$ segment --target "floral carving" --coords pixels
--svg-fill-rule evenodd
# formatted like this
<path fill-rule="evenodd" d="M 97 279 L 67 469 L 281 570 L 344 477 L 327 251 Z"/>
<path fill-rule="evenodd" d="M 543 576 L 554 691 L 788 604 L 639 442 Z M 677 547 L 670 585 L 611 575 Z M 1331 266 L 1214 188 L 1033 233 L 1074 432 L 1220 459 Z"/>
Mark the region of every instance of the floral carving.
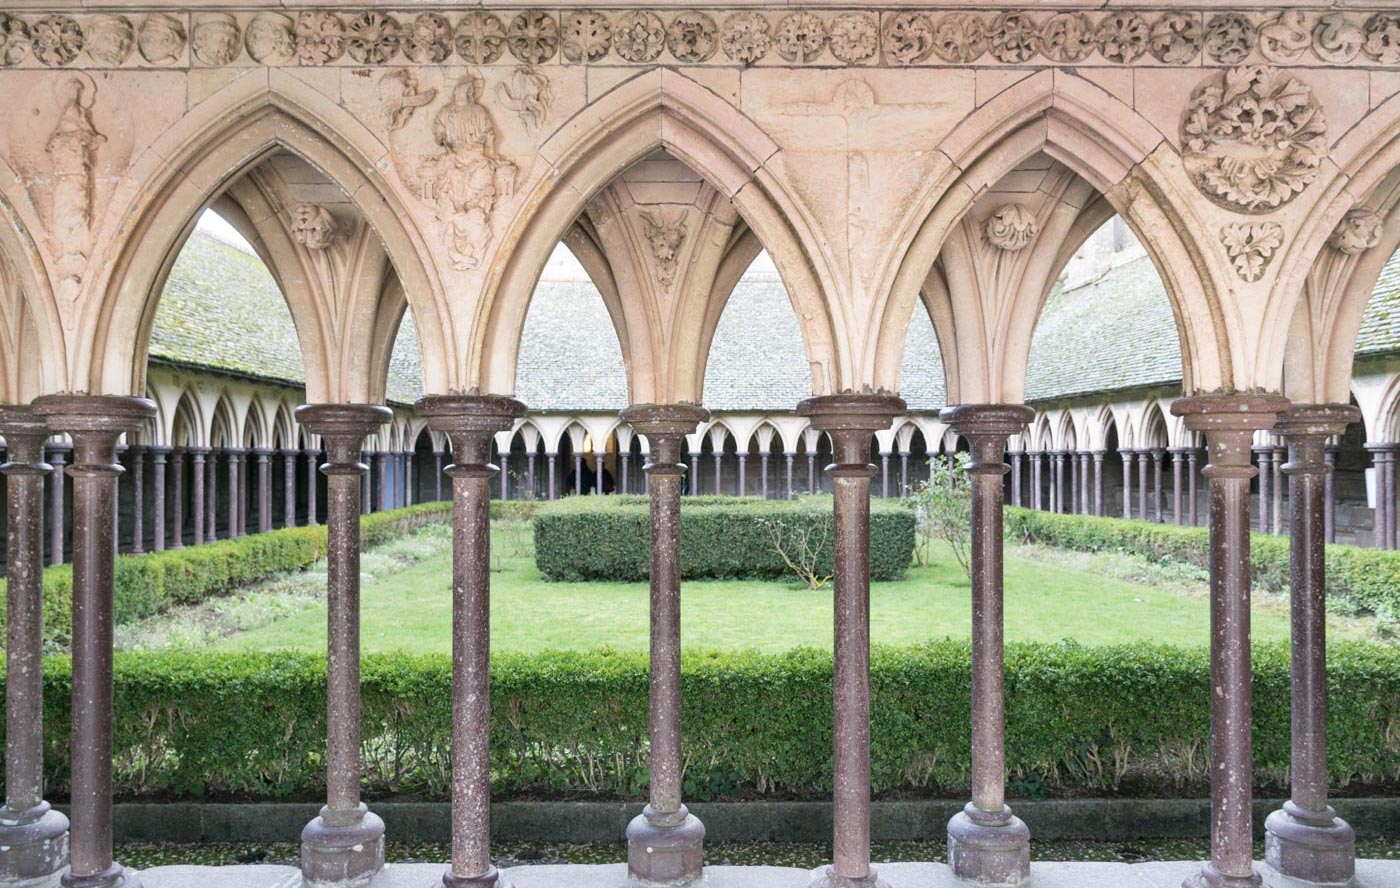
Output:
<path fill-rule="evenodd" d="M 296 51 L 301 65 L 320 66 L 339 59 L 345 51 L 344 24 L 335 14 L 327 12 L 303 12 L 298 17 L 296 27 Z"/>
<path fill-rule="evenodd" d="M 1276 222 L 1231 223 L 1222 227 L 1220 237 L 1239 276 L 1247 282 L 1254 282 L 1261 277 L 1277 251 L 1282 247 L 1284 233 L 1282 227 Z"/>
<path fill-rule="evenodd" d="M 230 64 L 238 55 L 241 49 L 241 33 L 237 20 L 229 13 L 207 13 L 196 17 L 194 25 L 191 46 L 195 58 L 206 65 L 218 66 Z"/>
<path fill-rule="evenodd" d="M 452 28 L 446 17 L 437 13 L 425 12 L 418 15 L 414 20 L 403 42 L 403 49 L 405 56 L 414 62 L 422 64 L 442 63 L 451 53 L 453 36 Z"/>
<path fill-rule="evenodd" d="M 827 39 L 825 24 L 820 17 L 810 12 L 795 12 L 784 17 L 778 24 L 774 39 L 774 43 L 780 55 L 789 62 L 803 63 L 814 59 L 821 54 Z"/>
<path fill-rule="evenodd" d="M 71 63 L 82 49 L 84 44 L 84 36 L 76 21 L 68 16 L 58 15 L 48 15 L 38 20 L 34 25 L 31 32 L 32 45 L 35 57 L 46 66 L 65 66 Z"/>
<path fill-rule="evenodd" d="M 1194 61 L 1200 52 L 1201 42 L 1201 30 L 1196 16 L 1181 13 L 1166 13 L 1152 26 L 1147 49 L 1158 61 L 1172 65 L 1186 65 Z"/>
<path fill-rule="evenodd" d="M 988 46 L 986 27 L 982 17 L 969 13 L 955 13 L 941 18 L 934 27 L 932 50 L 944 61 L 961 64 L 970 63 L 986 53 Z"/>
<path fill-rule="evenodd" d="M 1086 13 L 1059 13 L 1051 17 L 1046 23 L 1041 40 L 1041 48 L 1044 54 L 1053 61 L 1067 63 L 1078 61 L 1088 54 L 1094 47 L 1095 31 L 1092 21 Z"/>
<path fill-rule="evenodd" d="M 838 60 L 848 64 L 860 63 L 875 56 L 879 48 L 878 27 L 872 17 L 857 13 L 845 13 L 837 16 L 832 20 L 829 30 L 829 40 L 832 53 Z"/>
<path fill-rule="evenodd" d="M 1400 63 L 1400 15 L 1379 13 L 1369 18 L 1364 27 L 1364 42 L 1361 50 L 1370 58 L 1379 63 L 1388 65 Z"/>
<path fill-rule="evenodd" d="M 661 19 L 652 12 L 636 11 L 621 16 L 614 27 L 613 36 L 613 47 L 621 58 L 633 62 L 651 62 L 659 56 L 664 45 L 664 31 Z"/>
<path fill-rule="evenodd" d="M 85 31 L 85 48 L 89 56 L 99 64 L 111 67 L 121 66 L 130 56 L 136 42 L 135 32 L 130 22 L 125 16 L 115 15 L 98 15 L 88 22 Z"/>
<path fill-rule="evenodd" d="M 889 19 L 885 29 L 884 39 L 885 53 L 894 62 L 905 65 L 914 64 L 925 60 L 935 47 L 935 37 L 933 28 L 928 17 L 921 13 L 908 12 L 895 15 Z"/>
<path fill-rule="evenodd" d="M 399 22 L 392 17 L 378 12 L 368 11 L 354 17 L 350 22 L 348 28 L 347 50 L 352 59 L 361 64 L 372 65 L 385 64 L 397 54 L 401 39 Z"/>
<path fill-rule="evenodd" d="M 1100 53 L 1107 61 L 1129 64 L 1141 57 L 1147 50 L 1151 29 L 1145 20 L 1138 13 L 1109 13 L 1100 23 L 1095 36 Z"/>
<path fill-rule="evenodd" d="M 516 15 L 507 34 L 507 46 L 514 57 L 527 64 L 541 64 L 552 58 L 558 50 L 559 40 L 559 29 L 557 21 L 549 14 L 538 11 L 527 11 Z"/>
<path fill-rule="evenodd" d="M 1360 207 L 1351 209 L 1328 240 L 1329 246 L 1346 255 L 1355 255 L 1378 246 L 1382 237 L 1383 220 L 1379 213 L 1368 208 Z"/>
<path fill-rule="evenodd" d="M 1230 13 L 1213 16 L 1207 25 L 1204 38 L 1204 45 L 1208 54 L 1217 61 L 1227 64 L 1236 64 L 1244 60 L 1254 48 L 1257 35 L 1254 27 L 1246 16 L 1239 14 Z"/>
<path fill-rule="evenodd" d="M 30 45 L 30 31 L 28 26 L 22 19 L 0 11 L 0 66 L 10 67 L 19 64 L 27 56 Z"/>
<path fill-rule="evenodd" d="M 285 15 L 277 12 L 265 11 L 255 16 L 248 26 L 245 33 L 245 44 L 251 57 L 257 62 L 271 65 L 284 64 L 294 58 L 297 52 L 292 20 Z"/>
<path fill-rule="evenodd" d="M 1025 13 L 999 14 L 993 21 L 989 31 L 989 41 L 991 54 L 1000 61 L 1008 63 L 1022 63 L 1031 60 L 1040 48 L 1040 30 L 1035 20 Z"/>
<path fill-rule="evenodd" d="M 757 12 L 739 12 L 728 17 L 723 24 L 721 32 L 721 48 L 727 57 L 734 61 L 744 64 L 752 64 L 764 58 L 771 47 L 770 27 L 766 19 Z"/>
<path fill-rule="evenodd" d="M 531 66 L 518 66 L 515 71 L 509 84 L 498 84 L 497 89 L 498 96 L 503 106 L 514 113 L 526 127 L 527 132 L 533 135 L 543 127 L 553 100 L 553 90 L 547 75 L 540 70 Z"/>
<path fill-rule="evenodd" d="M 1361 28 L 1350 21 L 1344 13 L 1331 13 L 1321 18 L 1313 30 L 1313 48 L 1316 55 L 1324 61 L 1331 63 L 1345 63 L 1356 57 L 1365 41 L 1365 36 Z"/>
<path fill-rule="evenodd" d="M 718 50 L 719 45 L 717 25 L 711 17 L 703 13 L 679 13 L 671 21 L 666 30 L 666 45 L 673 57 L 682 62 L 697 63 L 709 60 Z"/>
<path fill-rule="evenodd" d="M 1284 10 L 1276 18 L 1258 28 L 1258 42 L 1260 53 L 1267 59 L 1275 63 L 1295 61 L 1308 49 L 1312 42 L 1303 12 L 1299 10 Z"/>
<path fill-rule="evenodd" d="M 606 16 L 598 11 L 583 10 L 566 15 L 562 45 L 562 53 L 565 59 L 571 62 L 592 62 L 600 60 L 607 56 L 611 42 L 611 26 Z"/>
<path fill-rule="evenodd" d="M 455 45 L 457 52 L 467 62 L 478 65 L 489 64 L 500 58 L 505 47 L 506 35 L 505 29 L 500 19 L 492 13 L 472 11 L 465 14 L 456 27 Z"/>
<path fill-rule="evenodd" d="M 682 208 L 677 216 L 671 217 L 643 210 L 640 215 L 644 223 L 644 233 L 650 247 L 651 253 L 657 264 L 656 275 L 659 282 L 664 288 L 669 288 L 674 281 L 681 249 L 687 234 L 685 212 Z"/>
<path fill-rule="evenodd" d="M 1192 179 L 1202 192 L 1221 205 L 1249 212 L 1266 212 L 1288 202 L 1317 178 L 1319 164 L 1327 152 L 1325 118 L 1307 85 L 1269 66 L 1243 66 L 1226 71 L 1217 82 L 1208 82 L 1193 93 L 1183 124 L 1184 159 Z"/>
<path fill-rule="evenodd" d="M 143 21 L 137 35 L 137 44 L 143 58 L 149 63 L 162 66 L 175 64 L 182 59 L 187 38 L 182 20 L 172 15 L 161 13 L 156 13 L 147 16 Z"/>
<path fill-rule="evenodd" d="M 1024 249 L 1038 233 L 1038 224 L 1033 214 L 1021 204 L 1011 203 L 1002 206 L 995 210 L 986 222 L 984 229 L 987 240 L 994 247 L 1005 252 L 1014 252 Z"/>
<path fill-rule="evenodd" d="M 300 203 L 291 208 L 291 229 L 294 239 L 306 248 L 318 251 L 328 249 L 335 241 L 339 232 L 335 218 L 326 207 L 311 203 Z"/>

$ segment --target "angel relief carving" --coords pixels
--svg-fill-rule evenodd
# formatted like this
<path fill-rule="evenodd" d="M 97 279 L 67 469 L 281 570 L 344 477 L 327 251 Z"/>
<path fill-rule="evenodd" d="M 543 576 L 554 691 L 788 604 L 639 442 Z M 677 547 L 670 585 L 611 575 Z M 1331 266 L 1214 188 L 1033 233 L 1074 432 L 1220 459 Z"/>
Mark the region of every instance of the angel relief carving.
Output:
<path fill-rule="evenodd" d="M 64 78 L 55 86 L 54 99 L 59 108 L 58 118 L 45 143 L 45 149 L 53 174 L 50 228 L 60 257 L 58 267 L 61 280 L 60 293 L 73 299 L 90 251 L 91 226 L 94 214 L 95 168 L 97 151 L 108 140 L 94 125 L 92 111 L 96 98 L 96 84 L 85 74 L 75 74 Z"/>
<path fill-rule="evenodd" d="M 492 215 L 500 198 L 513 194 L 517 170 L 516 165 L 498 153 L 496 123 L 482 100 L 484 85 L 480 77 L 470 72 L 455 83 L 433 118 L 430 135 L 440 151 L 423 157 L 396 147 L 392 156 L 409 190 L 434 209 L 438 219 L 446 226 L 446 245 L 452 266 L 459 271 L 478 268 L 493 237 Z M 392 133 L 405 130 L 418 108 L 431 103 L 436 97 L 436 90 L 420 90 L 415 78 L 396 71 L 381 81 L 381 96 Z M 398 81 L 396 87 L 387 86 L 391 77 Z"/>

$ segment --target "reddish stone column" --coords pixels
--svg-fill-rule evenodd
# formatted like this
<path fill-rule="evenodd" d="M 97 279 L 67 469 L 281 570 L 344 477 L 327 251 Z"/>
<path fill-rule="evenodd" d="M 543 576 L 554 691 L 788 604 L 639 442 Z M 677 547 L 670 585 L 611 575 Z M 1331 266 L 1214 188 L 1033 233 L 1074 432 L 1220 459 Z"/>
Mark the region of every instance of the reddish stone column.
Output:
<path fill-rule="evenodd" d="M 414 405 L 432 430 L 446 434 L 452 441 L 454 464 L 447 469 L 453 483 L 453 553 L 452 806 L 452 860 L 440 883 L 446 888 L 508 888 L 508 883 L 490 862 L 490 760 L 489 755 L 490 699 L 489 654 L 490 537 L 489 532 L 490 478 L 498 469 L 487 462 L 494 434 L 509 429 L 526 410 L 523 404 L 511 398 L 492 396 L 447 396 L 426 396 Z"/>
<path fill-rule="evenodd" d="M 360 594 L 360 509 L 361 479 L 367 468 L 358 461 L 363 440 L 393 416 L 387 407 L 367 404 L 305 404 L 295 410 L 295 418 L 305 429 L 321 438 L 326 447 L 326 464 L 320 468 L 327 478 L 327 594 L 328 616 L 327 707 L 327 802 L 317 817 L 308 823 L 301 834 L 301 869 L 304 882 L 312 888 L 337 888 L 366 885 L 384 866 L 384 822 L 361 801 Z"/>
<path fill-rule="evenodd" d="M 1188 497 L 1189 525 L 1195 527 L 1198 523 L 1197 489 L 1198 485 L 1197 480 L 1199 476 L 1198 467 L 1199 451 L 1193 446 L 1187 453 L 1188 465 Z"/>
<path fill-rule="evenodd" d="M 941 411 L 940 419 L 957 430 L 970 443 L 971 461 L 968 470 L 972 480 L 972 799 L 948 824 L 948 856 L 950 868 L 957 877 L 984 884 L 1018 884 L 1029 877 L 1029 830 L 1005 803 L 1003 584 L 1003 509 L 1001 475 L 1007 470 L 1002 459 L 1008 436 L 1021 432 L 1035 413 L 1023 405 L 996 405 L 952 406 Z"/>
<path fill-rule="evenodd" d="M 1258 463 L 1257 471 L 1258 477 L 1258 529 L 1260 533 L 1271 533 L 1270 511 L 1272 500 L 1270 493 L 1273 476 L 1271 464 L 1273 456 L 1273 445 L 1262 445 L 1252 448 Z"/>
<path fill-rule="evenodd" d="M 1150 450 L 1145 449 L 1137 451 L 1138 484 L 1138 519 L 1145 521 L 1149 520 L 1148 515 L 1149 466 Z"/>
<path fill-rule="evenodd" d="M 242 459 L 242 451 L 235 448 L 228 448 L 225 452 L 227 463 L 228 500 L 227 507 L 227 538 L 231 539 L 240 536 L 240 505 L 242 485 L 240 477 L 240 466 Z"/>
<path fill-rule="evenodd" d="M 1274 427 L 1287 443 L 1289 460 L 1282 468 L 1290 483 L 1291 601 L 1291 726 L 1292 730 L 1291 799 L 1265 821 L 1265 862 L 1284 875 L 1316 884 L 1349 882 L 1355 871 L 1355 835 L 1328 803 L 1326 755 L 1326 656 L 1324 486 L 1331 468 L 1325 461 L 1325 441 L 1361 418 L 1359 408 L 1334 403 L 1330 405 L 1295 405 Z"/>
<path fill-rule="evenodd" d="M 1174 448 L 1170 451 L 1172 455 L 1172 471 L 1173 493 L 1172 501 L 1173 519 L 1174 525 L 1181 525 L 1183 514 L 1183 475 L 1185 468 L 1186 451 L 1181 448 Z"/>
<path fill-rule="evenodd" d="M 1134 462 L 1134 452 L 1130 450 L 1119 450 L 1123 465 L 1123 519 L 1132 519 L 1132 481 Z"/>
<path fill-rule="evenodd" d="M 166 524 L 165 517 L 166 503 L 167 459 L 170 448 L 153 446 L 148 449 L 151 455 L 153 472 L 152 501 L 153 547 L 156 552 L 164 551 L 166 543 Z"/>
<path fill-rule="evenodd" d="M 1091 465 L 1092 455 L 1090 451 L 1082 451 L 1080 455 L 1081 471 L 1081 506 L 1080 510 L 1082 514 L 1094 514 L 1092 497 L 1093 479 L 1093 470 Z"/>
<path fill-rule="evenodd" d="M 722 450 L 718 450 L 713 453 L 714 475 L 714 493 L 717 495 L 722 492 Z"/>
<path fill-rule="evenodd" d="M 1081 478 L 1080 463 L 1077 451 L 1067 451 L 1065 455 L 1069 465 L 1069 494 L 1068 501 L 1064 510 L 1068 514 L 1074 514 L 1079 511 Z"/>
<path fill-rule="evenodd" d="M 847 394 L 815 397 L 799 403 L 798 414 L 809 417 L 814 427 L 826 431 L 833 445 L 833 464 L 828 467 L 834 490 L 834 652 L 833 865 L 815 870 L 812 888 L 868 888 L 885 885 L 870 865 L 870 827 L 869 522 L 871 482 L 876 470 L 869 462 L 871 438 L 906 410 L 906 403 L 895 396 Z"/>
<path fill-rule="evenodd" d="M 49 485 L 49 564 L 57 566 L 65 562 L 66 521 L 65 517 L 66 473 L 64 469 L 67 455 L 72 449 L 64 443 L 49 447 L 49 460 L 52 470 Z"/>
<path fill-rule="evenodd" d="M 215 541 L 217 537 L 217 476 L 217 463 L 218 453 L 211 448 L 206 467 L 206 486 L 207 492 L 206 515 L 206 541 Z"/>
<path fill-rule="evenodd" d="M 308 502 L 307 525 L 314 525 L 318 523 L 319 468 L 318 463 L 318 451 L 313 448 L 309 448 L 304 451 L 307 465 L 307 490 Z"/>
<path fill-rule="evenodd" d="M 71 869 L 61 882 L 67 888 L 139 888 L 139 879 L 113 860 L 112 803 L 113 693 L 112 640 L 117 508 L 117 480 L 123 470 L 116 460 L 117 439 L 123 434 L 131 434 L 156 412 L 150 400 L 115 396 L 47 395 L 35 400 L 34 409 L 52 429 L 68 433 L 73 440 L 74 459 L 68 470 L 74 484 L 72 614 L 71 823 Z"/>
<path fill-rule="evenodd" d="M 794 485 L 793 481 L 794 473 L 794 453 L 785 453 L 786 483 L 786 494 L 788 499 L 794 498 Z"/>
<path fill-rule="evenodd" d="M 1066 492 L 1067 479 L 1066 474 L 1066 451 L 1055 451 L 1054 456 L 1055 465 L 1054 472 L 1055 489 L 1054 496 L 1054 503 L 1055 511 L 1066 515 L 1072 511 L 1067 501 Z"/>
<path fill-rule="evenodd" d="M 1096 450 L 1092 452 L 1094 478 L 1093 507 L 1093 514 L 1102 518 L 1105 514 L 1105 506 L 1103 492 L 1103 477 L 1104 461 L 1106 454 L 1106 450 Z"/>
<path fill-rule="evenodd" d="M 170 466 L 172 481 L 172 496 L 169 547 L 173 549 L 183 548 L 183 541 L 185 494 L 184 490 L 185 448 L 174 448 L 171 453 Z"/>
<path fill-rule="evenodd" d="M 1340 447 L 1334 444 L 1328 444 L 1325 449 L 1324 454 L 1325 463 L 1328 468 L 1325 478 L 1325 505 L 1324 509 L 1325 521 L 1325 543 L 1330 544 L 1336 543 L 1335 528 L 1335 469 Z"/>
<path fill-rule="evenodd" d="M 526 479 L 527 493 L 526 498 L 532 500 L 537 498 L 535 477 L 536 459 L 536 454 L 533 450 L 527 453 Z M 622 478 L 624 493 L 627 485 L 628 454 L 624 452 L 621 456 L 622 462 Z M 408 465 L 412 464 L 410 454 Z M 409 485 L 411 491 L 411 481 Z"/>
<path fill-rule="evenodd" d="M 700 458 L 698 453 L 691 453 L 690 458 L 690 467 L 689 480 L 690 478 L 689 493 L 692 495 L 698 495 L 700 483 L 699 470 L 699 460 Z"/>
<path fill-rule="evenodd" d="M 1256 470 L 1250 463 L 1251 442 L 1257 430 L 1271 428 L 1290 404 L 1279 395 L 1257 394 L 1253 395 L 1208 395 L 1178 399 L 1172 406 L 1173 413 L 1184 418 L 1187 430 L 1206 434 L 1211 462 L 1205 467 L 1210 502 L 1211 674 L 1210 678 L 1212 790 L 1211 859 L 1200 872 L 1183 883 L 1188 888 L 1253 888 L 1263 883 L 1252 862 L 1252 748 L 1250 617 L 1250 481 Z"/>
<path fill-rule="evenodd" d="M 191 448 L 189 452 L 191 457 L 191 485 L 192 489 L 191 508 L 193 541 L 196 546 L 205 543 L 205 479 L 207 450 L 203 448 Z"/>
<path fill-rule="evenodd" d="M 272 528 L 272 491 L 271 454 L 270 449 L 258 448 L 254 452 L 257 469 L 257 489 L 256 493 L 258 513 L 257 532 L 262 533 L 270 532 Z"/>
<path fill-rule="evenodd" d="M 644 469 L 650 482 L 650 764 L 649 805 L 627 827 L 629 878 L 643 885 L 687 885 L 702 879 L 704 826 L 682 803 L 680 588 L 680 489 L 685 468 L 682 458 L 683 438 L 709 417 L 708 411 L 693 405 L 635 405 L 621 414 L 637 433 L 647 436 L 650 458 Z"/>
<path fill-rule="evenodd" d="M 144 554 L 144 473 L 146 448 L 141 445 L 131 445 L 124 448 L 131 468 L 132 510 L 132 522 L 131 526 L 132 540 L 130 553 L 134 555 Z M 118 529 L 120 526 L 120 509 L 118 504 L 117 515 Z M 120 455 L 116 460 L 120 465 Z"/>
<path fill-rule="evenodd" d="M 241 537 L 246 536 L 248 531 L 249 498 L 248 493 L 248 481 L 250 477 L 248 469 L 248 449 L 238 450 L 236 455 L 239 468 L 239 484 L 236 497 L 238 528 L 237 536 Z"/>
<path fill-rule="evenodd" d="M 1281 445 L 1277 445 L 1274 450 L 1273 467 L 1274 475 L 1273 482 L 1272 533 L 1278 535 L 1282 533 L 1283 499 L 1284 493 L 1284 475 L 1283 468 L 1287 450 Z"/>
<path fill-rule="evenodd" d="M 289 528 L 297 526 L 296 491 L 298 449 L 282 449 L 284 478 L 283 491 L 284 520 L 282 525 Z"/>
<path fill-rule="evenodd" d="M 43 507 L 45 476 L 52 470 L 43 460 L 48 428 L 29 406 L 0 406 L 0 434 L 5 438 L 8 460 L 0 469 L 8 479 L 6 675 L 5 804 L 0 810 L 0 885 L 48 885 L 68 863 L 69 821 L 43 799 L 43 697 L 42 674 L 43 640 Z"/>
<path fill-rule="evenodd" d="M 1041 506 L 1041 455 L 1038 451 L 1028 452 L 1029 480 L 1029 508 L 1039 510 Z"/>
<path fill-rule="evenodd" d="M 547 500 L 553 500 L 557 498 L 556 468 L 557 462 L 557 453 L 546 452 L 548 489 Z M 441 454 L 435 454 L 437 465 L 437 498 L 441 500 Z"/>
<path fill-rule="evenodd" d="M 1021 492 L 1021 464 L 1023 454 L 1018 451 L 1009 453 L 1010 469 L 1010 505 L 1015 506 L 1020 506 L 1022 501 Z"/>
<path fill-rule="evenodd" d="M 769 487 L 769 451 L 761 451 L 760 458 L 761 497 L 767 500 Z"/>
<path fill-rule="evenodd" d="M 816 477 L 816 471 L 815 467 L 816 459 L 816 455 L 814 451 L 807 454 L 808 477 L 809 484 L 808 487 L 808 494 L 818 492 L 818 487 Z"/>
<path fill-rule="evenodd" d="M 1165 454 L 1165 450 L 1160 448 L 1154 448 L 1151 452 L 1153 463 L 1153 506 L 1154 520 L 1158 523 L 1162 523 L 1163 519 L 1163 466 Z"/>
<path fill-rule="evenodd" d="M 737 482 L 736 495 L 743 497 L 747 490 L 746 467 L 747 454 L 741 453 L 736 454 L 737 464 Z"/>

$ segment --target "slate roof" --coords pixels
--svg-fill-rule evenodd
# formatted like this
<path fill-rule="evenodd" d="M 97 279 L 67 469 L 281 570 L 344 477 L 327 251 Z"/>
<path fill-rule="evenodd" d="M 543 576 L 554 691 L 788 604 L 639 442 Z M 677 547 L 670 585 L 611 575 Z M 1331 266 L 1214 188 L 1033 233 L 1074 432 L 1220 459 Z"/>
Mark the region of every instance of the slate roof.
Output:
<path fill-rule="evenodd" d="M 1161 281 L 1145 256 L 1114 267 L 1089 283 L 1067 290 L 1058 285 L 1049 297 L 1032 341 L 1027 379 L 1027 400 L 1033 403 L 1113 391 L 1178 384 L 1182 371 L 1175 323 Z M 290 314 L 271 275 L 257 258 L 196 230 L 177 260 L 157 312 L 151 347 L 152 360 L 239 374 L 297 386 L 302 385 L 302 364 Z M 533 411 L 610 412 L 626 406 L 627 390 L 620 346 L 602 299 L 587 281 L 543 281 L 536 289 L 525 324 L 517 369 L 517 394 Z M 705 402 L 712 410 L 786 412 L 810 394 L 810 374 L 795 314 L 780 281 L 770 275 L 754 275 L 738 284 L 719 322 L 705 376 Z M 935 410 L 944 405 L 942 362 L 931 322 L 920 305 L 914 312 L 905 341 L 899 389 L 912 410 Z M 1400 351 L 1400 255 L 1385 265 L 1356 344 L 1359 357 Z M 392 354 L 388 384 L 389 401 L 407 406 L 422 394 L 419 352 L 412 317 L 406 313 Z"/>

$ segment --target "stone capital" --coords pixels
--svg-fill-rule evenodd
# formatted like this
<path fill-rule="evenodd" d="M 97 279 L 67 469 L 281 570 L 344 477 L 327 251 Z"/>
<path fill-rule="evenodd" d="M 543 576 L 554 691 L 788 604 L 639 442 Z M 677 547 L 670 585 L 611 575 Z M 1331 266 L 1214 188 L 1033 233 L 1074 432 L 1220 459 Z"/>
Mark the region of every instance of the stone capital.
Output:
<path fill-rule="evenodd" d="M 1024 405 L 1012 404 L 968 404 L 945 407 L 939 413 L 940 421 L 952 427 L 969 439 L 975 435 L 983 436 L 987 435 L 1006 437 L 1023 432 L 1026 426 L 1034 417 L 1033 409 Z M 1064 454 L 1062 450 L 1052 452 L 1057 455 Z"/>
<path fill-rule="evenodd" d="M 117 439 L 138 429 L 142 423 L 156 414 L 155 403 L 145 398 L 99 395 L 54 394 L 38 397 L 33 403 L 33 409 L 53 430 L 68 433 L 75 443 L 74 470 L 81 466 L 98 467 L 105 471 L 113 469 Z"/>
<path fill-rule="evenodd" d="M 492 437 L 496 433 L 509 430 L 517 419 L 525 414 L 526 408 L 522 402 L 508 396 L 486 395 L 428 395 L 415 403 L 415 411 L 426 420 L 431 430 L 448 435 L 452 442 L 454 461 L 459 465 L 486 465 Z"/>
<path fill-rule="evenodd" d="M 1207 436 L 1210 465 L 1207 470 L 1215 477 L 1225 477 L 1227 472 L 1246 478 L 1253 477 L 1255 471 L 1251 464 L 1253 436 L 1257 431 L 1272 429 L 1279 418 L 1291 405 L 1283 395 L 1268 393 L 1246 394 L 1215 394 L 1184 397 L 1173 402 L 1171 409 L 1172 414 L 1182 417 L 1188 430 L 1201 432 Z"/>
<path fill-rule="evenodd" d="M 797 407 L 798 414 L 809 418 L 814 428 L 827 432 L 833 442 L 833 456 L 835 465 L 864 465 L 868 464 L 869 440 L 875 432 L 889 428 L 895 417 L 907 411 L 907 404 L 896 395 L 847 393 L 812 397 L 799 403 Z"/>
<path fill-rule="evenodd" d="M 392 419 L 392 411 L 383 405 L 363 404 L 304 404 L 295 409 L 293 418 L 308 431 L 319 436 L 325 442 L 328 466 L 355 464 L 358 471 L 357 456 L 364 438 Z M 259 457 L 265 460 L 267 450 Z"/>
<path fill-rule="evenodd" d="M 28 465 L 42 468 L 45 472 L 51 467 L 43 462 L 44 452 L 44 443 L 51 433 L 44 419 L 30 407 L 19 405 L 0 405 L 0 434 L 4 439 L 8 457 L 7 465 L 12 466 Z"/>
<path fill-rule="evenodd" d="M 1325 438 L 1343 434 L 1348 426 L 1361 420 L 1360 408 L 1347 404 L 1293 404 L 1275 423 L 1273 431 L 1287 439 L 1317 436 Z"/>

